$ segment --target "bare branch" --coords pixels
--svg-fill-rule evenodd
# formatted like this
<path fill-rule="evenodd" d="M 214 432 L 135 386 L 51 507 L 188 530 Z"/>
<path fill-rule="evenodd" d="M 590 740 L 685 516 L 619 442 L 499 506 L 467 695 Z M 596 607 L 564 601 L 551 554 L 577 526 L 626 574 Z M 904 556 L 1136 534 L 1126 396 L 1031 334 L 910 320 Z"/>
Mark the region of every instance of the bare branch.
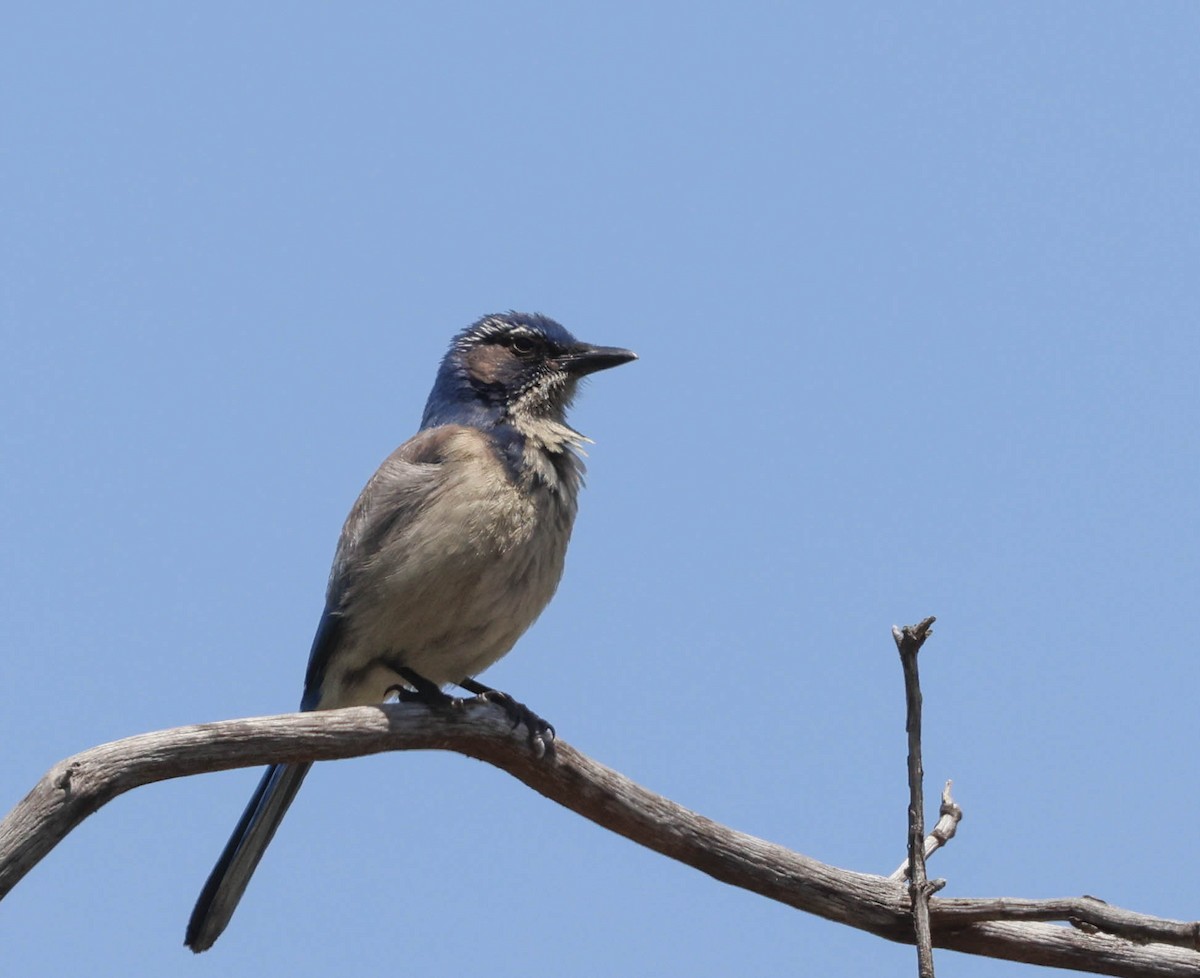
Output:
<path fill-rule="evenodd" d="M 926 875 L 924 844 L 923 766 L 921 745 L 922 697 L 919 682 L 918 654 L 936 618 L 930 616 L 916 626 L 893 627 L 893 636 L 900 655 L 904 676 L 906 699 L 906 730 L 908 737 L 908 754 L 907 763 L 910 798 L 908 810 L 908 872 L 918 958 L 918 978 L 934 978 L 929 902 L 931 896 L 941 886 L 929 882 Z"/>
<path fill-rule="evenodd" d="M 0 896 L 5 894 L 76 825 L 116 796 L 144 784 L 212 771 L 284 761 L 329 760 L 402 749 L 448 749 L 498 766 L 540 793 L 604 827 L 721 880 L 814 914 L 902 943 L 913 943 L 913 925 L 905 886 L 893 880 L 834 867 L 716 823 L 647 790 L 559 741 L 545 759 L 536 759 L 500 707 L 468 700 L 459 711 L 433 710 L 412 703 L 219 722 L 145 734 L 93 748 L 56 764 L 0 825 Z M 1054 901 L 930 900 L 933 945 L 1022 962 L 1135 978 L 1200 977 L 1200 953 L 1195 952 L 1200 925 L 1137 915 L 1090 899 Z M 1049 920 L 1077 921 L 1088 929 L 1050 924 Z"/>

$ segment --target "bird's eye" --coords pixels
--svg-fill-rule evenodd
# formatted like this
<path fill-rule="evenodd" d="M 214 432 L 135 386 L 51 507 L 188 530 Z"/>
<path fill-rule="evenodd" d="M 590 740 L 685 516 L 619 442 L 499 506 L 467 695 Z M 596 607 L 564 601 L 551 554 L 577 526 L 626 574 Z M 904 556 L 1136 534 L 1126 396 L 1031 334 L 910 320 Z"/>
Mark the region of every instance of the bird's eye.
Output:
<path fill-rule="evenodd" d="M 515 355 L 525 357 L 532 355 L 535 350 L 535 343 L 531 338 L 523 336 L 513 336 L 510 340 L 510 348 Z"/>

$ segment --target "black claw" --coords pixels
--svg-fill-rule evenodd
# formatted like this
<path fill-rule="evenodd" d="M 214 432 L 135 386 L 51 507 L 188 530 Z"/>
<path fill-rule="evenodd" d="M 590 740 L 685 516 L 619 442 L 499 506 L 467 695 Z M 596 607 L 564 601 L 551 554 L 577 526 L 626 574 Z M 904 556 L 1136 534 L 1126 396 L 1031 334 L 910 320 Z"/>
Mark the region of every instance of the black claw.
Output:
<path fill-rule="evenodd" d="M 501 706 L 511 721 L 513 729 L 524 724 L 528 732 L 528 743 L 538 757 L 542 757 L 552 746 L 557 734 L 553 726 L 510 695 L 468 678 L 456 684 L 475 695 L 476 699 Z M 464 701 L 446 694 L 439 686 L 408 668 L 402 668 L 398 670 L 406 685 L 398 684 L 390 686 L 385 692 L 385 697 L 395 692 L 401 702 L 416 702 L 433 707 L 460 707 Z"/>
<path fill-rule="evenodd" d="M 485 685 L 471 678 L 466 678 L 456 684 L 474 694 L 482 701 L 500 705 L 508 714 L 514 729 L 524 723 L 529 733 L 528 740 L 538 757 L 544 756 L 548 747 L 552 746 L 556 736 L 553 726 L 508 694 Z"/>
<path fill-rule="evenodd" d="M 477 694 L 478 699 L 501 706 L 507 714 L 514 729 L 523 723 L 527 728 L 529 743 L 539 757 L 544 755 L 547 749 L 552 745 L 556 735 L 554 727 L 527 707 L 508 694 L 494 689 L 487 689 Z"/>

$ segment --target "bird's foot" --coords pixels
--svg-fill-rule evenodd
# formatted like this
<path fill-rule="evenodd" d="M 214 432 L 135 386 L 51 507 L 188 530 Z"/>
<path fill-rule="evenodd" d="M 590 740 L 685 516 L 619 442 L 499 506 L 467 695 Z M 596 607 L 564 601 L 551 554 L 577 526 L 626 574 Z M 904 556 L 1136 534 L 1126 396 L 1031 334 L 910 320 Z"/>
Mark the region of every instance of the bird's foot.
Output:
<path fill-rule="evenodd" d="M 483 702 L 496 704 L 503 708 L 511 721 L 514 729 L 523 723 L 528 731 L 528 741 L 538 758 L 543 757 L 552 746 L 556 736 L 554 727 L 522 703 L 514 699 L 510 694 L 497 690 L 471 679 L 467 679 L 457 684 L 475 695 L 477 699 Z"/>
<path fill-rule="evenodd" d="M 399 703 L 417 703 L 435 708 L 461 706 L 464 701 L 460 698 L 451 696 L 440 690 L 431 691 L 415 689 L 409 686 L 398 684 L 394 684 L 385 691 L 385 698 L 395 694 Z"/>
<path fill-rule="evenodd" d="M 461 707 L 463 700 L 445 693 L 438 685 L 409 669 L 401 669 L 400 672 L 405 680 L 405 684 L 394 684 L 385 691 L 385 697 L 395 693 L 400 702 L 413 702 L 437 708 Z"/>

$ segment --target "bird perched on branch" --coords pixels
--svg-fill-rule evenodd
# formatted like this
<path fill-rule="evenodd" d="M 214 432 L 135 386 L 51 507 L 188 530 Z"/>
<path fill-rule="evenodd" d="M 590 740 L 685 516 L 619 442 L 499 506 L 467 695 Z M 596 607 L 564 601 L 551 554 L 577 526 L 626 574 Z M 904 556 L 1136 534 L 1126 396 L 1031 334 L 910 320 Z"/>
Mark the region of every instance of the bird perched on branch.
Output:
<path fill-rule="evenodd" d="M 310 654 L 300 709 L 315 710 L 379 703 L 392 692 L 434 703 L 449 700 L 441 687 L 452 684 L 501 703 L 515 722 L 524 722 L 539 754 L 554 729 L 512 698 L 480 684 L 473 677 L 506 654 L 549 602 L 560 580 L 583 470 L 577 450 L 584 437 L 566 424 L 566 411 L 583 376 L 637 359 L 629 350 L 583 344 L 556 322 L 540 315 L 510 313 L 484 317 L 457 335 L 443 359 L 424 411 L 420 431 L 388 457 L 368 482 L 345 521 L 330 574 L 325 607 Z M 205 885 L 187 926 L 186 943 L 195 953 L 208 949 L 225 929 L 257 865 L 312 764 L 302 763 L 269 766 Z"/>

